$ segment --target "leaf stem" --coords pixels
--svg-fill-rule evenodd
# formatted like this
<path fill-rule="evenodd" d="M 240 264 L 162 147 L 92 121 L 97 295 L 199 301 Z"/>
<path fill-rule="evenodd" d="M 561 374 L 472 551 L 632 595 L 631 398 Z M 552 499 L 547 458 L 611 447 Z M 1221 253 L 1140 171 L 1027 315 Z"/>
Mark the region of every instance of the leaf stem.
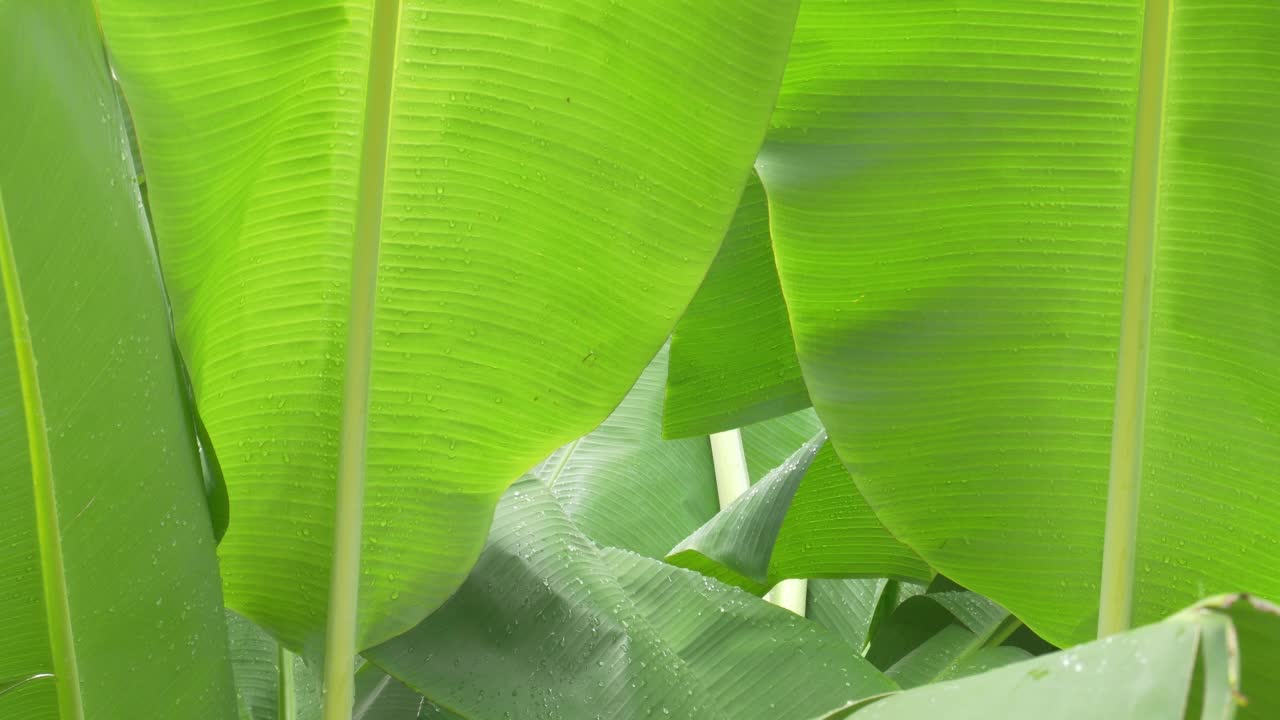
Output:
<path fill-rule="evenodd" d="M 794 578 L 780 581 L 764 596 L 767 601 L 786 609 L 802 617 L 806 617 L 807 607 L 807 600 L 808 580 Z"/>
<path fill-rule="evenodd" d="M 1129 211 L 1129 223 L 1116 388 L 1098 626 L 1099 638 L 1128 629 L 1131 621 L 1142 460 L 1142 447 L 1155 243 L 1162 124 L 1172 0 L 1146 0 Z"/>
<path fill-rule="evenodd" d="M 369 410 L 377 270 L 400 0 L 376 0 L 373 19 L 353 257 L 350 318 L 348 326 L 336 500 L 335 530 L 325 645 L 324 688 L 324 720 L 349 720 L 354 702 L 354 661 L 359 648 L 358 625 L 358 606 L 366 452 L 366 438 Z"/>
<path fill-rule="evenodd" d="M 724 510 L 751 486 L 740 430 L 734 429 L 713 434 L 709 437 L 712 453 L 720 509 Z"/>
<path fill-rule="evenodd" d="M 295 684 L 294 654 L 288 650 L 282 645 L 278 645 L 278 720 L 298 720 L 296 689 Z"/>
<path fill-rule="evenodd" d="M 65 571 L 47 426 L 33 346 L 14 251 L 9 239 L 7 221 L 2 197 L 0 197 L 0 277 L 2 277 L 23 403 L 33 487 L 33 500 L 44 597 L 60 716 L 64 720 L 83 720 L 84 713 Z"/>

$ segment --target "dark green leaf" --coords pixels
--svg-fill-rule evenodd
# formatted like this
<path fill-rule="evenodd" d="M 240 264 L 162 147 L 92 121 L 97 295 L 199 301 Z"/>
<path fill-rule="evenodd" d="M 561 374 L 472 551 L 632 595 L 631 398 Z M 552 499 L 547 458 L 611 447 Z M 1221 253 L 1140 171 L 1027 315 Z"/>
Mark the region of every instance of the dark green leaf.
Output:
<path fill-rule="evenodd" d="M 374 662 L 440 706 L 466 719 L 535 713 L 558 718 L 596 717 L 751 718 L 802 718 L 832 704 L 827 697 L 864 697 L 893 687 L 835 636 L 788 612 L 699 575 L 617 549 L 597 549 L 573 527 L 550 493 L 537 481 L 516 484 L 500 504 L 490 542 L 477 567 L 457 595 L 415 629 L 365 654 Z"/>

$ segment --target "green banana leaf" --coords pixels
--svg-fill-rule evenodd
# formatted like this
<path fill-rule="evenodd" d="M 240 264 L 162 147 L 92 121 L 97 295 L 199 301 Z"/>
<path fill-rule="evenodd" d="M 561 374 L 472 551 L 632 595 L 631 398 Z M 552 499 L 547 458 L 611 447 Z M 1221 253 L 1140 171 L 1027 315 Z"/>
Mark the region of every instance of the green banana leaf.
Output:
<path fill-rule="evenodd" d="M 751 484 L 758 482 L 824 428 L 812 408 L 741 427 L 741 433 Z"/>
<path fill-rule="evenodd" d="M 669 552 L 665 560 L 675 565 L 691 569 L 760 595 L 786 578 L 897 577 L 929 581 L 933 571 L 912 551 L 889 534 L 863 500 L 823 432 L 819 433 L 785 462 Z"/>
<path fill-rule="evenodd" d="M 226 614 L 228 645 L 237 698 L 241 706 L 241 720 L 318 720 L 321 716 L 321 689 L 318 669 L 303 658 L 281 647 L 271 635 L 234 611 L 228 610 Z"/>
<path fill-rule="evenodd" d="M 1278 710 L 1273 679 L 1266 677 L 1274 665 L 1261 672 L 1251 671 L 1251 657 L 1266 661 L 1276 658 L 1274 640 L 1280 625 L 1275 606 L 1248 598 L 1232 596 L 1207 600 L 1162 622 L 1057 653 L 1049 654 L 963 679 L 934 684 L 828 712 L 814 720 L 854 717 L 859 720 L 915 720 L 932 716 L 951 719 L 1016 720 L 1032 717 L 1047 720 L 1108 720 L 1115 718 L 1158 720 L 1253 718 L 1274 717 Z"/>
<path fill-rule="evenodd" d="M 227 611 L 227 627 L 230 655 L 242 720 L 318 720 L 321 716 L 321 690 L 318 672 L 304 658 L 285 649 L 267 632 L 233 611 Z M 450 716 L 432 705 L 422 696 L 366 661 L 359 665 L 355 673 L 355 698 L 350 720 L 412 720 L 418 718 L 446 718 Z"/>
<path fill-rule="evenodd" d="M 161 278 L 136 187 L 123 123 L 91 9 L 85 2 L 0 0 L 0 135 L 7 142 L 0 163 L 0 256 L 4 293 L 0 347 L 0 625 L 0 717 L 27 720 L 110 720 L 160 717 L 225 720 L 235 712 L 210 518 L 194 424 L 173 347 Z"/>
<path fill-rule="evenodd" d="M 837 634 L 857 652 L 862 654 L 872 636 L 878 609 L 887 590 L 894 581 L 884 578 L 866 579 L 817 579 L 809 581 L 805 616 Z"/>
<path fill-rule="evenodd" d="M 629 550 L 647 557 L 662 559 L 678 543 L 714 517 L 719 507 L 709 443 L 705 437 L 668 440 L 662 438 L 663 395 L 668 369 L 668 355 L 665 349 L 657 355 L 616 410 L 595 431 L 559 449 L 531 472 L 548 485 L 576 527 L 597 544 Z M 822 428 L 811 409 L 742 427 L 746 456 L 751 479 L 756 480 L 781 463 Z"/>
<path fill-rule="evenodd" d="M 894 687 L 835 636 L 796 615 L 704 577 L 620 549 L 597 548 L 573 526 L 546 487 L 532 479 L 514 485 L 499 506 L 488 546 L 471 576 L 454 597 L 411 632 L 364 653 L 371 661 L 439 706 L 462 718 L 520 717 L 697 718 L 804 718 L 845 701 L 829 702 L 832 697 L 854 699 L 890 690 Z"/>
<path fill-rule="evenodd" d="M 193 5 L 140 0 L 99 0 L 102 24 L 135 124 L 179 338 L 210 435 L 218 448 L 235 518 L 219 549 L 227 603 L 296 649 L 314 648 L 324 638 L 327 606 L 334 604 L 335 641 L 366 648 L 408 630 L 455 591 L 476 559 L 500 492 L 547 454 L 603 421 L 664 342 L 718 250 L 763 133 L 783 68 L 797 1 L 575 2 L 300 0 L 266 3 L 214 0 Z"/>
<path fill-rule="evenodd" d="M 719 509 L 710 447 L 705 437 L 664 441 L 661 431 L 664 389 L 668 370 L 668 349 L 662 349 L 613 413 L 594 431 L 556 451 L 530 473 L 545 481 L 577 529 L 598 544 L 622 548 L 650 557 L 661 558 L 670 548 L 713 516 Z"/>
<path fill-rule="evenodd" d="M 960 589 L 930 592 L 909 598 L 895 608 L 879 630 L 867 653 L 867 658 L 904 689 L 974 674 L 1032 657 L 1024 648 L 1002 644 L 1021 624 L 1004 609 L 979 595 Z"/>
<path fill-rule="evenodd" d="M 1119 533 L 1117 549 L 1136 547 L 1134 622 L 1151 622 L 1208 594 L 1243 590 L 1280 597 L 1280 484 L 1280 375 L 1280 270 L 1274 250 L 1280 219 L 1269 207 L 1280 188 L 1280 4 L 1178 0 L 1166 25 L 1155 1 L 1143 60 L 1143 3 L 1120 0 L 1083 5 L 985 0 L 964 4 L 884 4 L 805 0 L 770 135 L 756 166 L 767 192 L 776 260 L 807 389 L 833 443 L 885 527 L 940 572 L 1001 603 L 1047 639 L 1062 646 L 1095 635 L 1110 466 L 1119 474 L 1118 490 L 1138 493 L 1135 541 Z M 1154 289 L 1143 313 L 1143 274 L 1151 274 Z M 1139 75 L 1143 61 L 1152 75 L 1166 69 L 1166 83 Z M 1130 230 L 1134 238 L 1129 280 L 1126 275 Z M 1134 307 L 1121 330 L 1124 297 Z"/>
<path fill-rule="evenodd" d="M 457 717 L 440 709 L 429 702 L 426 698 L 394 678 L 381 671 L 376 665 L 366 662 L 356 672 L 356 700 L 351 720 L 419 720 L 433 718 L 444 720 Z"/>
<path fill-rule="evenodd" d="M 795 355 L 794 343 L 776 272 L 769 233 L 766 199 L 758 177 L 752 172 L 729 230 L 709 273 L 672 334 L 671 364 L 664 414 L 664 436 L 684 437 L 730 430 L 809 407 L 810 403 Z"/>

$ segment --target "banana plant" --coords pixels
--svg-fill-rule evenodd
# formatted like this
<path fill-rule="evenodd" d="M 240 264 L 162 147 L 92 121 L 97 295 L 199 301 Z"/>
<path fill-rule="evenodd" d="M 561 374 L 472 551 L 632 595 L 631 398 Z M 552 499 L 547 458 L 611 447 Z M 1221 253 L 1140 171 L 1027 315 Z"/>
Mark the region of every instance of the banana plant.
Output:
<path fill-rule="evenodd" d="M 0 512 L 0 716 L 43 719 L 390 720 L 432 717 L 918 718 L 942 706 L 955 717 L 1055 717 L 1273 717 L 1280 625 L 1275 607 L 1245 592 L 1280 598 L 1280 495 L 1269 475 L 1280 463 L 1274 200 L 1280 185 L 1280 6 L 1184 0 L 884 5 L 833 0 L 467 0 L 215 0 L 183 5 L 154 0 L 0 0 L 0 267 L 6 332 L 0 332 L 0 478 L 10 500 Z M 757 597 L 796 577 L 814 580 L 787 612 Z"/>

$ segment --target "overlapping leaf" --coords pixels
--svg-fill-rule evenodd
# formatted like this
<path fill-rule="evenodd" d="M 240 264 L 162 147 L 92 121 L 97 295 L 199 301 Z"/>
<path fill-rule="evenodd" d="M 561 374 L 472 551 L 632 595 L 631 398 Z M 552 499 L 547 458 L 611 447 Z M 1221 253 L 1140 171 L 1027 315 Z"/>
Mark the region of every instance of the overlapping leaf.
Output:
<path fill-rule="evenodd" d="M 1274 606 L 1252 599 L 1233 596 L 1208 600 L 1165 621 L 1064 651 L 1046 655 L 960 680 L 938 683 L 823 714 L 821 720 L 841 718 L 914 720 L 944 713 L 946 718 L 1012 720 L 1034 716 L 1048 720 L 1130 718 L 1149 720 L 1181 720 L 1186 716 L 1214 720 L 1272 717 L 1276 711 L 1273 682 L 1263 664 L 1274 657 L 1274 641 L 1280 622 Z"/>
<path fill-rule="evenodd" d="M 321 692 L 318 669 L 307 663 L 302 657 L 285 650 L 265 631 L 238 614 L 227 611 L 227 633 L 230 658 L 242 720 L 319 720 L 321 713 Z"/>
<path fill-rule="evenodd" d="M 867 658 L 905 689 L 970 675 L 1029 658 L 1031 654 L 1023 648 L 1001 644 L 1021 625 L 1005 609 L 978 595 L 961 589 L 932 590 L 910 598 L 892 610 L 867 652 Z"/>
<path fill-rule="evenodd" d="M 1090 637 L 1095 628 L 1130 207 L 1143 5 L 1127 1 L 1063 4 L 985 0 L 963 6 L 810 1 L 803 8 L 772 129 L 757 166 L 770 201 L 770 221 L 779 273 L 809 394 L 838 451 L 885 526 L 940 571 L 1002 603 L 1051 641 L 1066 643 Z M 1272 480 L 1280 459 L 1280 385 L 1275 358 L 1280 351 L 1280 270 L 1273 248 L 1280 221 L 1272 208 L 1280 183 L 1280 59 L 1269 49 L 1280 42 L 1280 5 L 1253 1 L 1233 5 L 1187 0 L 1174 3 L 1168 34 L 1167 77 L 1154 177 L 1142 179 L 1158 190 L 1146 389 L 1145 430 L 1138 435 L 1143 474 L 1137 547 L 1136 620 L 1151 621 L 1206 594 L 1243 589 L 1280 596 L 1280 555 L 1274 519 L 1280 514 L 1280 487 Z"/>
<path fill-rule="evenodd" d="M 491 510 L 502 490 L 546 454 L 602 421 L 664 341 L 717 252 L 764 129 L 787 49 L 796 2 L 605 3 L 564 0 L 542 3 L 321 0 L 172 4 L 141 0 L 101 0 L 102 22 L 136 125 L 166 277 L 200 405 L 220 457 L 236 519 L 219 549 L 228 602 L 294 647 L 314 645 L 322 633 L 335 525 L 335 486 L 343 415 L 354 469 L 344 489 L 364 499 L 360 545 L 358 646 L 376 644 L 412 626 L 456 589 L 482 547 Z M 344 357 L 368 358 L 372 369 L 344 381 Z"/>
<path fill-rule="evenodd" d="M 714 470 L 709 445 L 705 437 L 664 441 L 661 431 L 664 389 L 668 370 L 668 350 L 662 349 L 613 413 L 594 431 L 560 449 L 531 472 L 547 484 L 575 526 L 598 544 L 622 548 L 650 557 L 661 558 L 671 547 L 715 514 L 718 508 Z"/>
<path fill-rule="evenodd" d="M 806 408 L 810 404 L 797 361 L 786 309 L 778 282 L 770 240 L 766 200 L 759 179 L 753 172 L 748 180 L 737 211 L 720 251 L 696 295 L 672 335 L 671 368 L 664 411 L 664 434 L 668 437 L 683 437 L 725 431 Z"/>
<path fill-rule="evenodd" d="M 572 717 L 805 718 L 833 704 L 822 705 L 828 697 L 863 697 L 894 688 L 835 636 L 799 617 L 704 577 L 622 550 L 597 548 L 573 527 L 550 493 L 536 480 L 515 485 L 500 505 L 490 543 L 471 577 L 447 604 L 412 631 L 365 654 L 378 665 L 451 713 L 469 718 L 533 715 Z"/>
<path fill-rule="evenodd" d="M 0 346 L 0 645 L 0 718 L 126 720 L 156 717 L 225 720 L 235 714 L 211 525 L 194 426 L 172 341 L 163 288 L 136 185 L 126 134 L 90 6 L 70 0 L 0 1 L 0 135 L 5 142 L 0 164 L 0 253 L 4 290 Z"/>
<path fill-rule="evenodd" d="M 701 572 L 760 595 L 781 580 L 789 578 L 900 577 L 928 580 L 933 572 L 921 559 L 886 531 L 867 505 L 822 432 L 668 554 L 666 561 Z"/>

